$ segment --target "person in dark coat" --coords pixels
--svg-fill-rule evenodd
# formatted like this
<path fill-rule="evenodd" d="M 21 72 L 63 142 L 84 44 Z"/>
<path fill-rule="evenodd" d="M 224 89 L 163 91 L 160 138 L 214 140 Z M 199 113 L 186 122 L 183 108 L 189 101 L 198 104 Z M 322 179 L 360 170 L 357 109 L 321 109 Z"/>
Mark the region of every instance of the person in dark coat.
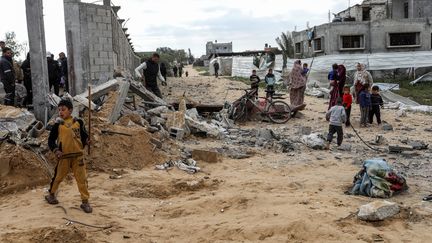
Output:
<path fill-rule="evenodd" d="M 15 72 L 13 66 L 12 51 L 9 47 L 6 47 L 2 48 L 2 56 L 0 59 L 0 79 L 3 84 L 6 95 L 4 100 L 4 104 L 7 105 L 14 106 L 15 100 Z"/>
<path fill-rule="evenodd" d="M 177 75 L 178 69 L 176 65 L 174 65 L 173 69 L 174 77 L 175 77 L 179 76 Z"/>
<path fill-rule="evenodd" d="M 60 78 L 60 68 L 57 61 L 54 60 L 51 53 L 47 52 L 47 64 L 48 68 L 49 86 L 49 87 L 50 92 L 53 87 L 54 89 L 54 93 L 58 96 L 59 96 Z"/>
<path fill-rule="evenodd" d="M 28 53 L 27 56 L 26 60 L 22 63 L 21 68 L 23 72 L 24 78 L 24 85 L 26 89 L 27 93 L 27 95 L 24 101 L 24 105 L 28 105 L 32 104 L 33 95 L 32 92 L 31 70 L 30 63 L 30 53 Z"/>
<path fill-rule="evenodd" d="M 182 77 L 183 73 L 183 64 L 181 63 L 180 62 L 178 70 L 179 74 L 179 77 Z"/>
<path fill-rule="evenodd" d="M 64 78 L 63 79 L 65 83 L 65 91 L 68 92 L 69 92 L 68 74 L 68 67 L 67 58 L 64 52 L 60 52 L 62 53 L 59 53 L 59 57 L 58 61 L 60 65 L 60 78 Z"/>
<path fill-rule="evenodd" d="M 140 78 L 145 81 L 145 85 L 146 89 L 150 90 L 151 92 L 160 98 L 162 98 L 162 94 L 159 88 L 157 82 L 157 78 L 161 81 L 163 86 L 167 85 L 165 80 L 161 73 L 161 71 L 158 63 L 160 58 L 159 54 L 155 53 L 154 53 L 150 59 L 144 62 L 139 66 L 135 69 L 135 73 L 138 78 Z M 144 78 L 143 78 L 141 74 L 140 70 L 143 70 Z"/>
<path fill-rule="evenodd" d="M 220 67 L 218 62 L 216 61 L 213 65 L 215 73 L 215 77 L 218 78 L 219 74 L 219 69 Z"/>

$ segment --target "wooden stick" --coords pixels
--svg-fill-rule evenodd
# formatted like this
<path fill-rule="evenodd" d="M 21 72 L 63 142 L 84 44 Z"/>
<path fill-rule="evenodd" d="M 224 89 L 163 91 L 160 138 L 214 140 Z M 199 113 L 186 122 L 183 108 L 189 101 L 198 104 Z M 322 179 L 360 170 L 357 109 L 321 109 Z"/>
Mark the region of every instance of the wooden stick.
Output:
<path fill-rule="evenodd" d="M 92 108 L 91 103 L 92 103 L 91 94 L 91 88 L 89 84 L 88 89 L 88 103 L 89 101 L 88 106 L 89 107 L 88 114 L 88 129 L 89 141 L 91 137 L 91 106 Z M 91 153 L 91 148 L 90 143 L 86 146 L 88 146 L 88 155 L 92 154 Z"/>

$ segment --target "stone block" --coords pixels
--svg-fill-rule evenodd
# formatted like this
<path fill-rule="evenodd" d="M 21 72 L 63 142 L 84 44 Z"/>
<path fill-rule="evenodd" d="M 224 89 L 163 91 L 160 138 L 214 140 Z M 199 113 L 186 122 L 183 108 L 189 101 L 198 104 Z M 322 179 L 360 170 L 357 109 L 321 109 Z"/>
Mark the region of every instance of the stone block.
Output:
<path fill-rule="evenodd" d="M 102 22 L 106 23 L 110 25 L 111 25 L 111 16 L 105 16 L 107 17 L 102 17 Z"/>
<path fill-rule="evenodd" d="M 99 43 L 102 44 L 107 44 L 107 38 L 105 37 L 98 37 Z"/>
<path fill-rule="evenodd" d="M 88 29 L 91 30 L 96 30 L 97 28 L 97 24 L 93 22 L 89 22 L 88 25 Z"/>
<path fill-rule="evenodd" d="M 192 151 L 192 158 L 197 161 L 202 161 L 212 163 L 216 163 L 220 161 L 221 159 L 221 157 L 219 153 L 215 151 L 201 150 L 197 149 Z"/>
<path fill-rule="evenodd" d="M 93 51 L 103 51 L 103 45 L 101 44 L 93 44 Z"/>
<path fill-rule="evenodd" d="M 93 50 L 89 52 L 91 60 L 95 58 L 99 57 L 99 51 L 93 51 Z"/>
<path fill-rule="evenodd" d="M 110 30 L 105 30 L 107 31 L 103 31 L 102 35 L 103 37 L 112 38 L 112 31 Z"/>
<path fill-rule="evenodd" d="M 100 70 L 100 71 L 105 72 L 109 72 L 110 70 L 110 66 L 108 65 L 101 65 L 99 66 Z"/>
<path fill-rule="evenodd" d="M 96 8 L 92 7 L 87 7 L 86 10 L 88 14 L 96 14 Z"/>
<path fill-rule="evenodd" d="M 112 66 L 114 62 L 113 61 L 113 60 L 109 58 L 105 58 L 104 57 L 103 62 L 102 64 Z"/>
<path fill-rule="evenodd" d="M 112 43 L 110 44 L 103 44 L 103 50 L 112 50 L 113 46 Z"/>
<path fill-rule="evenodd" d="M 358 217 L 360 219 L 366 221 L 381 221 L 392 217 L 399 213 L 400 209 L 398 205 L 395 203 L 387 201 L 383 200 L 385 201 L 375 201 L 371 203 L 364 205 L 363 205 L 359 208 Z"/>
<path fill-rule="evenodd" d="M 99 65 L 91 65 L 90 69 L 92 73 L 93 72 L 96 72 L 103 71 L 101 70 Z"/>
<path fill-rule="evenodd" d="M 103 30 L 101 31 L 107 30 L 107 24 L 105 23 L 99 23 L 98 21 L 97 25 L 97 29 L 99 30 Z"/>
<path fill-rule="evenodd" d="M 108 10 L 102 8 L 98 8 L 96 11 L 96 14 L 100 16 L 108 16 Z"/>
<path fill-rule="evenodd" d="M 93 15 L 92 18 L 93 18 L 93 22 L 96 23 L 102 23 L 103 21 L 103 17 L 95 15 Z"/>
<path fill-rule="evenodd" d="M 100 65 L 104 64 L 104 59 L 102 58 L 95 58 L 94 61 L 95 66 L 96 65 Z"/>

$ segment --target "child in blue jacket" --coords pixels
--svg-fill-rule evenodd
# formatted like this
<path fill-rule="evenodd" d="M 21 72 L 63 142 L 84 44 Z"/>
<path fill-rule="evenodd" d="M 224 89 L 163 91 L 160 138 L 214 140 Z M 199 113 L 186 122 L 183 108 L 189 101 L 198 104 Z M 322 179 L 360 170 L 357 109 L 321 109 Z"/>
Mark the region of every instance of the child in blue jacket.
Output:
<path fill-rule="evenodd" d="M 365 83 L 359 94 L 359 99 L 361 115 L 360 124 L 361 127 L 367 127 L 368 125 L 368 118 L 371 105 L 371 95 L 369 89 L 369 84 Z"/>

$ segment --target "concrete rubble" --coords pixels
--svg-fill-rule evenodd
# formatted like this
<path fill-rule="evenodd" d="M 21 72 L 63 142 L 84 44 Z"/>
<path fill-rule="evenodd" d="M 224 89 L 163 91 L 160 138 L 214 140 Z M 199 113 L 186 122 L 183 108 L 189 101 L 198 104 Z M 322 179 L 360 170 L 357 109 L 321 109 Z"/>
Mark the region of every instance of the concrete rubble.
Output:
<path fill-rule="evenodd" d="M 360 220 L 369 221 L 380 221 L 388 219 L 394 216 L 400 212 L 400 210 L 399 206 L 395 203 L 383 200 L 384 201 L 375 201 L 371 203 L 364 205 L 363 205 L 359 208 L 358 217 Z"/>

